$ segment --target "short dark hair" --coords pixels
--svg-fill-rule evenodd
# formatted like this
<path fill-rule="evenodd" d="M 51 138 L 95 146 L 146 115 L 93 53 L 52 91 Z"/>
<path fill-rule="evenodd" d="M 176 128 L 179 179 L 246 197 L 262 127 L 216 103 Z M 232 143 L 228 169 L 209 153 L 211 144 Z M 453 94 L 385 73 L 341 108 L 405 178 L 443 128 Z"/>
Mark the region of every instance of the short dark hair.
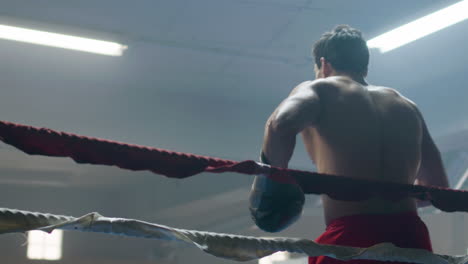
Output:
<path fill-rule="evenodd" d="M 347 25 L 338 25 L 330 32 L 324 33 L 318 41 L 313 45 L 313 53 L 317 67 L 320 69 L 321 65 L 320 58 L 323 57 L 338 71 L 362 75 L 367 75 L 367 72 L 369 60 L 369 51 L 365 40 L 364 40 L 360 31 Z"/>

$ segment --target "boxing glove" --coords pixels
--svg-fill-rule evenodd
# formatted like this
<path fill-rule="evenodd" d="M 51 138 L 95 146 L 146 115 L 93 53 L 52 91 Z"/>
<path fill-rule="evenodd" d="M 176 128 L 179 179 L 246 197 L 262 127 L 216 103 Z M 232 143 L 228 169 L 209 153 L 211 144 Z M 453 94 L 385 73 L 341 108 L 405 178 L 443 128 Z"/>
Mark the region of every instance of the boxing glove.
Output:
<path fill-rule="evenodd" d="M 253 182 L 249 198 L 250 205 L 249 207 L 252 219 L 259 228 L 267 232 L 278 232 L 285 229 L 300 218 L 305 200 L 306 199 L 302 190 L 297 184 L 290 184 L 280 183 L 270 179 L 265 175 L 257 175 Z M 260 159 L 263 164 L 270 164 L 263 153 Z"/>

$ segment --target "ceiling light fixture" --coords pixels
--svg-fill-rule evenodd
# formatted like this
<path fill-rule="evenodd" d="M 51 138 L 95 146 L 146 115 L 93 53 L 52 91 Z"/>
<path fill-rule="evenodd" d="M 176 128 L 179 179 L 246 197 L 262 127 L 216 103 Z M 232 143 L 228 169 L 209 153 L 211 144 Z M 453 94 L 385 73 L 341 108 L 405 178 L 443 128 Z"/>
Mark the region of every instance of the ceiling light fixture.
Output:
<path fill-rule="evenodd" d="M 464 0 L 457 3 L 411 22 L 388 32 L 374 38 L 368 41 L 367 44 L 369 48 L 378 48 L 383 53 L 390 51 L 404 45 L 442 29 L 462 21 L 468 18 L 468 0 Z"/>
<path fill-rule="evenodd" d="M 5 39 L 35 44 L 55 47 L 75 50 L 113 56 L 121 56 L 123 52 L 127 47 L 117 43 L 92 39 L 60 34 L 17 27 L 4 25 L 0 25 L 0 38 Z"/>

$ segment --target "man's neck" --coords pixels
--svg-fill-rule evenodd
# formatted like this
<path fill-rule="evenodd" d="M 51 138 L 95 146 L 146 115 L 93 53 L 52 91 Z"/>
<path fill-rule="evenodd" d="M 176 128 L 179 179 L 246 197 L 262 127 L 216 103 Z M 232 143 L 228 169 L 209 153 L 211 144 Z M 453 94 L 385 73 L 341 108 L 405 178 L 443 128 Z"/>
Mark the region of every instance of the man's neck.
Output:
<path fill-rule="evenodd" d="M 329 76 L 342 76 L 347 77 L 365 86 L 369 85 L 368 84 L 365 79 L 364 76 L 360 75 L 356 75 L 347 73 L 343 73 L 341 72 L 339 73 L 337 72 Z"/>

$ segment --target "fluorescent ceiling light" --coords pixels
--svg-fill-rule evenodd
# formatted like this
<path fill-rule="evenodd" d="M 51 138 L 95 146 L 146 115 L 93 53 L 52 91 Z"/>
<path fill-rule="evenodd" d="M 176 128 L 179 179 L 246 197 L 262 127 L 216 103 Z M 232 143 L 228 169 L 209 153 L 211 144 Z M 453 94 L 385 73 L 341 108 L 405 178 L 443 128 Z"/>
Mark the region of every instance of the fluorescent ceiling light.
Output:
<path fill-rule="evenodd" d="M 121 56 L 123 52 L 127 47 L 117 43 L 110 42 L 79 37 L 48 32 L 29 29 L 4 25 L 0 25 L 0 38 L 5 39 L 42 45 L 75 50 L 88 52 L 112 56 Z"/>
<path fill-rule="evenodd" d="M 464 0 L 428 15 L 402 26 L 383 34 L 368 41 L 367 44 L 369 48 L 378 48 L 383 53 L 394 49 L 411 42 L 449 26 L 453 25 L 468 18 L 468 0 Z"/>

